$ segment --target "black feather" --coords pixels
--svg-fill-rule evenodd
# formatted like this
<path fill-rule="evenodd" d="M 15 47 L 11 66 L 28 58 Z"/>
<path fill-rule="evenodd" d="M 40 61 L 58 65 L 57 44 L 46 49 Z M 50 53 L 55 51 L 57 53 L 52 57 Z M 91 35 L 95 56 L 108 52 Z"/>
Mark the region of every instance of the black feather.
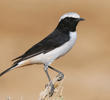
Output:
<path fill-rule="evenodd" d="M 23 60 L 27 59 L 34 56 L 42 53 L 46 53 L 60 46 L 69 40 L 69 38 L 70 38 L 68 34 L 63 33 L 57 30 L 56 30 L 44 39 L 35 45 L 21 56 L 17 58 L 21 58 Z"/>
<path fill-rule="evenodd" d="M 18 63 L 15 64 L 1 73 L 0 72 L 0 77 L 11 70 L 18 65 L 16 64 Z"/>
<path fill-rule="evenodd" d="M 19 59 L 23 57 L 21 56 L 18 57 L 11 60 L 14 61 Z"/>

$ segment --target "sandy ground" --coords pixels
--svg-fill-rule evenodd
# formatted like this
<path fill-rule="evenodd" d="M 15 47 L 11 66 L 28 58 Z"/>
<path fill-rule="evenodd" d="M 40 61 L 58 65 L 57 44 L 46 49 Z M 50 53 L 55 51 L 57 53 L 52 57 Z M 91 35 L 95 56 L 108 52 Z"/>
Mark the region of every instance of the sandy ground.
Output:
<path fill-rule="evenodd" d="M 64 85 L 63 83 L 64 89 L 63 93 L 64 95 L 64 100 L 110 100 L 110 27 L 110 12 L 109 14 L 110 6 L 110 0 L 103 1 L 101 0 L 61 0 L 30 0 L 0 0 L 0 72 L 11 66 L 12 63 L 11 60 L 25 52 L 26 50 L 49 34 L 56 26 L 61 15 L 64 13 L 74 11 L 72 12 L 77 12 L 87 20 L 78 24 L 77 28 L 78 34 L 78 38 L 76 43 L 73 49 L 66 55 L 53 63 L 52 65 L 56 68 L 64 72 L 65 76 Z M 18 68 L 8 73 L 2 77 L 0 77 L 0 100 L 6 100 L 7 97 L 10 96 L 12 100 L 27 100 L 37 100 L 40 92 L 48 81 L 46 76 L 43 70 L 43 65 L 33 65 L 26 67 Z M 51 76 L 53 77 L 57 74 L 50 71 Z"/>

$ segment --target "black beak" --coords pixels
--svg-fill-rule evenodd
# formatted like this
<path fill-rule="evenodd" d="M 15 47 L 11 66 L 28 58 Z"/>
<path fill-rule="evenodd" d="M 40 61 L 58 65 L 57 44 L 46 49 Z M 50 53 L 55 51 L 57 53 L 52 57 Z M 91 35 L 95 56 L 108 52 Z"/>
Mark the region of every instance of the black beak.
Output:
<path fill-rule="evenodd" d="M 84 21 L 86 19 L 83 18 L 79 18 L 79 21 Z"/>

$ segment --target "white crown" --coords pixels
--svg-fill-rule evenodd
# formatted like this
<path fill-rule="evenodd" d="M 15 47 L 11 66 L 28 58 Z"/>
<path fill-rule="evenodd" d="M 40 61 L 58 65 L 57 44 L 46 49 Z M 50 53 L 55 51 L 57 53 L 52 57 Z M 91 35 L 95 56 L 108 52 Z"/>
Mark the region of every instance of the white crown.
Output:
<path fill-rule="evenodd" d="M 76 18 L 80 18 L 80 15 L 76 13 L 72 12 L 68 12 L 70 13 L 67 13 L 61 16 L 59 20 L 60 21 L 65 18 L 68 17 Z"/>

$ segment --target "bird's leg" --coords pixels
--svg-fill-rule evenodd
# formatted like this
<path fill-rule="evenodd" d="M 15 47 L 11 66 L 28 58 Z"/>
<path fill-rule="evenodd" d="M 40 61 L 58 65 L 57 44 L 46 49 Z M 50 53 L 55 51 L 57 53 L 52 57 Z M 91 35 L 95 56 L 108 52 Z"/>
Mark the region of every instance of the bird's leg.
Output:
<path fill-rule="evenodd" d="M 50 91 L 49 96 L 52 96 L 54 92 L 54 86 L 50 77 L 48 71 L 48 66 L 46 65 L 44 65 L 44 70 L 48 78 L 50 87 L 51 87 Z"/>
<path fill-rule="evenodd" d="M 58 73 L 57 77 L 59 77 L 58 80 L 59 81 L 60 81 L 64 78 L 64 74 L 58 70 L 50 66 L 47 67 L 53 70 Z"/>

